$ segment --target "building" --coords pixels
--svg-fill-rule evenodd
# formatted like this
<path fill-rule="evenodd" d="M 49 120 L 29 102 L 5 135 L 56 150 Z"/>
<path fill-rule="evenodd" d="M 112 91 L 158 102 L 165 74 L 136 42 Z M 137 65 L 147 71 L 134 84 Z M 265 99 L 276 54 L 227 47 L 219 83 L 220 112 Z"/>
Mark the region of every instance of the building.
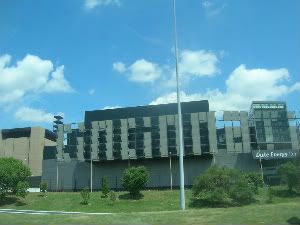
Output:
<path fill-rule="evenodd" d="M 57 135 L 57 147 L 48 150 L 43 162 L 43 175 L 42 179 L 48 182 L 51 190 L 76 190 L 91 185 L 91 172 L 93 189 L 99 189 L 101 178 L 105 176 L 109 179 L 111 188 L 122 188 L 121 182 L 123 170 L 131 165 L 145 165 L 150 173 L 148 188 L 169 187 L 172 175 L 173 186 L 179 186 L 179 167 L 178 163 L 179 147 L 177 104 L 163 104 L 165 105 L 145 106 L 103 110 L 86 111 L 84 122 L 76 124 L 64 124 L 59 120 L 55 125 L 55 131 Z M 182 103 L 182 111 L 184 146 L 185 185 L 192 185 L 194 178 L 200 174 L 213 164 L 222 165 L 246 171 L 260 171 L 260 161 L 262 163 L 266 181 L 274 179 L 275 167 L 287 159 L 296 157 L 299 153 L 299 127 L 290 126 L 289 122 L 297 119 L 292 113 L 287 111 L 286 102 L 253 102 L 249 113 L 245 111 L 223 111 L 223 119 L 216 119 L 215 112 L 209 110 L 208 100 Z"/>
<path fill-rule="evenodd" d="M 7 129 L 0 130 L 0 157 L 12 157 L 20 160 L 26 165 L 30 168 L 32 175 L 30 179 L 30 184 L 35 186 L 39 185 L 41 179 L 42 173 L 42 164 L 43 158 L 44 148 L 48 146 L 56 147 L 56 135 L 52 132 L 48 130 L 41 127 L 27 127 L 23 128 Z"/>

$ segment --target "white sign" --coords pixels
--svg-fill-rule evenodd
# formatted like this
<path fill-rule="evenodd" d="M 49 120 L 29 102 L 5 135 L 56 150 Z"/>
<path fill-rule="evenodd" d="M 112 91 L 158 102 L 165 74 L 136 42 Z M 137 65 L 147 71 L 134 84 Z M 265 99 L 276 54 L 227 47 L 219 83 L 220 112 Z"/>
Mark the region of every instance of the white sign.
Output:
<path fill-rule="evenodd" d="M 298 153 L 298 152 L 290 150 L 284 151 L 267 151 L 263 150 L 261 151 L 255 151 L 254 157 L 258 159 L 260 158 L 263 159 L 270 159 L 287 158 L 293 158 L 297 157 Z"/>
<path fill-rule="evenodd" d="M 275 103 L 271 104 L 272 103 L 268 104 L 264 103 L 266 104 L 253 104 L 253 108 L 256 109 L 284 109 L 285 107 L 285 105 L 283 104 L 273 104 Z"/>

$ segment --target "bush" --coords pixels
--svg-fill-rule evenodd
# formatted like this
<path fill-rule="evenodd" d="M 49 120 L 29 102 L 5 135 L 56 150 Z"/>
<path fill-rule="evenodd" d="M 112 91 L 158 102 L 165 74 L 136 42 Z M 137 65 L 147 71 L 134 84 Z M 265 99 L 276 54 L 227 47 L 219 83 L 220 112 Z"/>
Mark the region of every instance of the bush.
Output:
<path fill-rule="evenodd" d="M 48 189 L 48 183 L 46 182 L 41 182 L 40 187 L 40 192 L 41 192 L 45 195 Z"/>
<path fill-rule="evenodd" d="M 103 177 L 102 180 L 102 191 L 103 197 L 107 197 L 108 194 L 110 190 L 108 180 L 106 177 Z"/>
<path fill-rule="evenodd" d="M 26 182 L 20 181 L 17 185 L 16 196 L 19 197 L 25 198 L 28 193 L 27 190 L 29 187 L 29 186 L 28 182 L 24 181 Z"/>
<path fill-rule="evenodd" d="M 145 167 L 144 166 L 140 166 L 138 167 L 131 167 L 125 170 L 123 176 L 123 187 L 129 192 L 131 196 L 138 196 L 143 188 L 145 188 L 145 186 L 148 180 L 149 175 Z"/>
<path fill-rule="evenodd" d="M 85 187 L 85 188 L 81 190 L 82 204 L 87 205 L 89 203 L 90 195 L 90 191 L 88 187 Z"/>
<path fill-rule="evenodd" d="M 253 189 L 253 185 L 249 184 L 247 179 L 243 176 L 239 176 L 235 183 L 233 184 L 232 185 L 230 192 L 230 197 L 232 198 L 233 202 L 238 204 L 241 205 L 248 204 L 254 201 L 254 196 L 255 190 Z"/>
<path fill-rule="evenodd" d="M 237 204 L 241 205 L 250 203 L 254 198 L 254 194 L 253 189 L 249 186 L 247 181 L 245 177 L 239 171 L 223 167 L 214 166 L 210 168 L 200 176 L 195 179 L 192 190 L 193 198 L 193 203 L 196 204 L 200 203 L 201 205 L 212 206 L 225 206 L 233 204 Z"/>
<path fill-rule="evenodd" d="M 284 181 L 288 186 L 288 191 L 291 192 L 292 192 L 293 188 L 299 186 L 300 175 L 299 166 L 296 164 L 290 161 L 280 165 L 277 171 L 278 173 L 281 177 L 282 181 Z"/>
<path fill-rule="evenodd" d="M 28 177 L 31 175 L 30 169 L 22 163 L 22 161 L 12 158 L 0 158 L 0 195 L 2 198 L 5 197 L 6 193 L 10 191 L 16 194 L 18 189 L 18 183 L 21 182 L 26 182 Z"/>
<path fill-rule="evenodd" d="M 117 196 L 115 192 L 113 191 L 112 190 L 109 194 L 109 198 L 112 203 L 113 203 L 117 200 Z"/>
<path fill-rule="evenodd" d="M 258 194 L 258 191 L 259 187 L 263 187 L 263 183 L 262 178 L 260 173 L 255 172 L 251 172 L 249 173 L 245 173 L 244 175 L 247 180 L 248 184 L 252 186 L 255 193 Z"/>

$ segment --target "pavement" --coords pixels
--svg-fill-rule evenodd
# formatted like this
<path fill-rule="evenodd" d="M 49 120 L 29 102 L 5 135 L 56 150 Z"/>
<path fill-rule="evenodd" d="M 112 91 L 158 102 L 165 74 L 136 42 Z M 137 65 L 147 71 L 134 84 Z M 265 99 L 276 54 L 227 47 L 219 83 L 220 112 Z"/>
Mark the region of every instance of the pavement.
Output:
<path fill-rule="evenodd" d="M 66 215 L 71 215 L 69 214 L 78 215 L 110 215 L 114 213 L 94 213 L 78 212 L 74 212 L 56 211 L 49 211 L 31 210 L 25 210 L 7 209 L 0 209 L 0 214 L 29 214 L 46 215 Z"/>

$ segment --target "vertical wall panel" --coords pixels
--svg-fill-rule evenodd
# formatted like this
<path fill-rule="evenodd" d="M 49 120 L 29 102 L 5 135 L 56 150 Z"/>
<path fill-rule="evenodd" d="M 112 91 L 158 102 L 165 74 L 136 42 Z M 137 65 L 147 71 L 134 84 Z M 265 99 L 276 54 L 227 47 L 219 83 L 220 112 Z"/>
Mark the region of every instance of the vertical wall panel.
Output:
<path fill-rule="evenodd" d="M 234 152 L 233 136 L 232 127 L 225 127 L 226 144 L 227 146 L 227 152 Z"/>
<path fill-rule="evenodd" d="M 160 137 L 160 147 L 161 157 L 168 157 L 168 152 L 167 135 L 167 129 L 166 116 L 159 116 L 159 121 Z"/>
<path fill-rule="evenodd" d="M 84 154 L 83 156 L 84 148 L 84 142 L 83 137 L 77 137 L 77 156 L 78 160 L 84 160 Z"/>
<path fill-rule="evenodd" d="M 299 142 L 297 136 L 296 127 L 294 126 L 290 126 L 289 129 L 291 139 L 292 145 L 292 149 L 298 149 L 299 151 Z"/>
<path fill-rule="evenodd" d="M 113 157 L 113 151 L 112 140 L 113 136 L 112 131 L 112 120 L 107 120 L 105 121 L 106 127 L 106 133 L 107 133 L 106 137 L 107 141 L 106 146 L 107 151 L 106 152 L 106 156 L 107 160 L 111 160 L 115 159 Z"/>
<path fill-rule="evenodd" d="M 42 174 L 42 165 L 43 155 L 44 145 L 45 129 L 38 127 L 35 127 L 31 128 L 30 144 L 29 155 L 29 162 L 31 170 L 33 176 L 41 176 Z M 61 129 L 63 129 L 63 125 L 62 125 L 58 127 Z"/>
<path fill-rule="evenodd" d="M 13 139 L 14 141 L 13 152 L 12 154 L 13 158 L 21 160 L 24 164 L 28 165 L 29 155 L 29 138 L 27 137 L 20 137 L 22 138 L 17 138 Z"/>
<path fill-rule="evenodd" d="M 152 158 L 152 154 L 151 139 L 151 133 L 149 132 L 145 132 L 144 135 L 144 142 L 145 150 L 144 148 L 145 154 L 145 158 Z"/>
<path fill-rule="evenodd" d="M 122 150 L 121 151 L 122 158 L 123 160 L 127 160 L 128 158 L 128 152 L 129 154 L 128 149 L 128 124 L 127 119 L 121 119 L 121 140 L 122 138 L 121 146 Z"/>
<path fill-rule="evenodd" d="M 215 113 L 213 112 L 208 112 L 207 114 L 208 124 L 209 138 L 210 148 L 210 152 L 218 153 L 217 144 L 216 127 L 215 122 Z"/>
<path fill-rule="evenodd" d="M 191 117 L 192 131 L 193 151 L 193 153 L 196 155 L 201 155 L 200 137 L 199 126 L 199 122 L 198 113 L 191 113 Z"/>

